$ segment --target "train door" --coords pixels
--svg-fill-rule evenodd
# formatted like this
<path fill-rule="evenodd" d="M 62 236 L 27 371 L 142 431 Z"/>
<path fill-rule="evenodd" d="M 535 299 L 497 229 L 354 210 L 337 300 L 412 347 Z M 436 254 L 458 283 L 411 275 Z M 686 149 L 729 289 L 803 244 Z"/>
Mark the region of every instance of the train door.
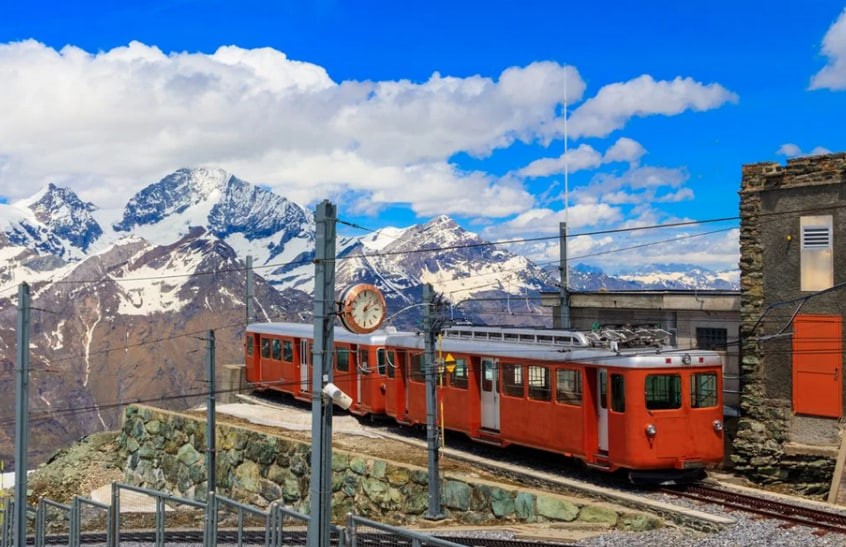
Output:
<path fill-rule="evenodd" d="M 598 449 L 602 453 L 608 453 L 608 407 L 607 384 L 607 369 L 599 369 L 597 376 L 597 393 L 599 394 L 597 408 Z"/>
<path fill-rule="evenodd" d="M 365 375 L 369 373 L 369 368 L 367 348 L 363 348 L 359 347 L 358 352 L 358 365 L 356 369 L 357 385 L 357 400 L 359 403 L 363 402 L 362 393 L 362 387 L 365 380 L 366 380 Z"/>
<path fill-rule="evenodd" d="M 310 345 L 308 340 L 302 339 L 300 342 L 300 365 L 299 363 L 300 371 L 301 391 L 308 392 L 309 390 L 309 379 Z"/>
<path fill-rule="evenodd" d="M 499 382 L 498 365 L 497 361 L 493 359 L 483 358 L 481 362 L 482 364 L 482 373 L 480 378 L 481 384 L 481 427 L 488 430 L 499 431 L 500 427 L 500 415 Z"/>

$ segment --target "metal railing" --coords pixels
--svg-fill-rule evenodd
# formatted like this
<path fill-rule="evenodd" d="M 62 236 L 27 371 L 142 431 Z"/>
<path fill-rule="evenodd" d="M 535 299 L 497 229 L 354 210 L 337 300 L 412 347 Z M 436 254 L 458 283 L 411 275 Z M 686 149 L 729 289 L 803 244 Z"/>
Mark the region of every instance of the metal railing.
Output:
<path fill-rule="evenodd" d="M 234 527 L 235 543 L 240 547 L 246 544 L 255 544 L 255 538 L 245 543 L 249 517 L 255 519 L 256 527 L 264 529 L 264 546 L 269 547 L 307 545 L 307 530 L 310 519 L 308 515 L 284 507 L 277 501 L 271 503 L 266 510 L 210 493 L 208 503 L 175 496 L 169 493 L 115 482 L 112 486 L 112 506 L 77 496 L 68 505 L 41 497 L 36 508 L 29 508 L 27 515 L 34 523 L 34 547 L 44 547 L 48 542 L 48 529 L 53 526 L 52 532 L 67 533 L 67 546 L 79 547 L 83 538 L 83 508 L 91 508 L 105 515 L 106 546 L 115 547 L 120 545 L 121 517 L 121 492 L 130 492 L 153 498 L 155 502 L 154 544 L 158 547 L 165 546 L 166 517 L 167 503 L 186 506 L 204 511 L 203 546 L 216 547 L 219 531 L 219 517 L 221 512 L 233 512 L 235 517 Z M 348 513 L 345 527 L 330 525 L 330 541 L 334 547 L 356 547 L 367 544 L 372 546 L 375 537 L 378 541 L 414 546 L 458 547 L 460 544 L 410 530 L 384 524 Z M 13 536 L 14 502 L 11 498 L 5 498 L 0 509 L 0 547 L 14 547 Z"/>
<path fill-rule="evenodd" d="M 361 545 L 374 545 L 373 533 L 369 531 L 363 541 L 359 542 L 360 536 L 365 536 L 362 532 L 362 528 L 374 529 L 385 536 L 379 543 L 385 545 L 398 544 L 397 539 L 410 540 L 412 547 L 432 546 L 445 547 L 459 547 L 463 545 L 421 533 L 384 524 L 348 513 L 346 530 L 347 540 L 347 547 L 357 547 Z"/>

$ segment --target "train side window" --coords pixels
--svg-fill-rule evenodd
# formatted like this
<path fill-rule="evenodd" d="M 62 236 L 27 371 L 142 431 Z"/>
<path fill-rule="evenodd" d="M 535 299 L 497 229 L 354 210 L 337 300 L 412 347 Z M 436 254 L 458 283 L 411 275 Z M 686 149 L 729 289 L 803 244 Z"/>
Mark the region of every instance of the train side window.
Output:
<path fill-rule="evenodd" d="M 389 378 L 394 378 L 397 364 L 395 352 L 391 350 L 380 350 L 385 356 L 386 362 L 386 366 L 385 370 Z"/>
<path fill-rule="evenodd" d="M 611 410 L 615 412 L 625 412 L 625 389 L 624 376 L 620 374 L 611 374 Z"/>
<path fill-rule="evenodd" d="M 271 339 L 263 337 L 261 339 L 261 358 L 269 358 L 271 353 Z"/>
<path fill-rule="evenodd" d="M 528 385 L 528 394 L 529 398 L 534 400 L 551 401 L 551 385 L 549 368 L 544 366 L 529 365 L 527 369 Z"/>
<path fill-rule="evenodd" d="M 572 405 L 581 406 L 582 402 L 582 379 L 580 371 L 571 369 L 558 369 L 556 372 L 557 381 L 556 382 L 556 400 L 561 403 Z"/>
<path fill-rule="evenodd" d="M 367 350 L 360 349 L 358 353 L 359 365 L 361 372 L 368 374 L 372 372 L 369 368 L 368 357 Z"/>
<path fill-rule="evenodd" d="M 278 339 L 274 339 L 272 342 L 272 359 L 277 360 L 281 360 L 281 341 Z"/>
<path fill-rule="evenodd" d="M 524 397 L 524 382 L 522 366 L 515 364 L 503 364 L 502 366 L 503 388 L 504 394 L 515 397 Z"/>
<path fill-rule="evenodd" d="M 248 356 L 252 356 L 254 352 L 254 340 L 252 336 L 248 336 L 246 340 L 246 352 Z"/>
<path fill-rule="evenodd" d="M 423 359 L 423 355 L 419 353 L 410 355 L 410 376 L 412 381 L 417 382 L 425 382 L 425 375 Z"/>
<path fill-rule="evenodd" d="M 386 375 L 387 364 L 386 357 L 386 350 L 383 348 L 378 348 L 377 351 L 377 370 L 379 375 L 384 376 Z"/>
<path fill-rule="evenodd" d="M 653 410 L 676 409 L 681 408 L 681 377 L 678 375 L 665 374 L 663 375 L 648 375 L 646 378 L 645 390 L 646 396 L 646 409 Z"/>
<path fill-rule="evenodd" d="M 717 377 L 716 373 L 699 373 L 691 375 L 691 408 L 704 408 L 717 406 L 718 397 L 717 396 Z"/>
<path fill-rule="evenodd" d="M 487 359 L 483 359 L 482 362 L 483 375 L 481 380 L 482 382 L 482 390 L 486 392 L 491 392 L 494 390 L 495 380 L 494 376 L 496 369 L 493 361 Z"/>
<path fill-rule="evenodd" d="M 608 409 L 607 384 L 607 373 L 605 369 L 600 369 L 598 373 L 598 381 L 600 389 L 600 405 L 602 409 Z"/>
<path fill-rule="evenodd" d="M 348 348 L 338 348 L 336 351 L 336 369 L 340 372 L 349 372 L 349 362 L 350 352 Z"/>
<path fill-rule="evenodd" d="M 284 340 L 282 347 L 282 360 L 286 362 L 293 362 L 293 343 L 289 340 Z"/>
<path fill-rule="evenodd" d="M 455 360 L 455 367 L 449 377 L 449 386 L 462 389 L 467 389 L 469 384 L 468 372 L 465 358 L 460 358 Z"/>

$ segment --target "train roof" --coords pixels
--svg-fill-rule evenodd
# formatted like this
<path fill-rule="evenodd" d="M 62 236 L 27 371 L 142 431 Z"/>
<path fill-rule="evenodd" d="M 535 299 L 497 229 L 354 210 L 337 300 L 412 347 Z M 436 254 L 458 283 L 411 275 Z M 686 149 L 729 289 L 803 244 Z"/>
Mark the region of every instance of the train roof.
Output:
<path fill-rule="evenodd" d="M 567 362 L 603 365 L 608 367 L 639 368 L 713 367 L 722 365 L 722 354 L 716 350 L 683 349 L 659 343 L 664 339 L 659 333 L 642 331 L 638 336 L 630 332 L 628 339 L 616 332 L 600 334 L 580 331 L 519 328 L 482 327 L 455 327 L 446 330 L 435 348 L 436 352 L 471 353 L 486 356 L 546 362 Z M 424 350 L 425 339 L 421 332 L 397 331 L 389 327 L 366 335 L 354 334 L 336 325 L 333 336 L 336 342 L 382 346 L 394 346 Z M 312 337 L 314 332 L 313 324 L 285 323 L 256 323 L 248 326 L 248 332 L 297 337 Z"/>

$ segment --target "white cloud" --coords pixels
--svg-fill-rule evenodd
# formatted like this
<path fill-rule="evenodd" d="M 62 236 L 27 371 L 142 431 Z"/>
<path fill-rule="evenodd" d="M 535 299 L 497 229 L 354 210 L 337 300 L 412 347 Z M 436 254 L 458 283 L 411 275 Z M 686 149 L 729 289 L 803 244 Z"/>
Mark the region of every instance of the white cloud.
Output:
<path fill-rule="evenodd" d="M 646 152 L 641 144 L 631 138 L 621 137 L 602 155 L 590 145 L 582 144 L 575 148 L 569 149 L 566 154 L 556 158 L 543 158 L 533 161 L 525 167 L 517 171 L 515 175 L 530 178 L 541 177 L 563 173 L 565 169 L 565 158 L 568 172 L 572 173 L 584 170 L 594 169 L 605 163 L 618 162 L 628 162 L 635 165 Z"/>
<path fill-rule="evenodd" d="M 779 149 L 775 152 L 780 155 L 783 155 L 789 158 L 804 156 L 809 156 L 829 154 L 832 152 L 828 149 L 821 146 L 817 146 L 808 153 L 803 152 L 798 145 L 791 143 L 786 143 L 779 147 Z"/>
<path fill-rule="evenodd" d="M 569 120 L 570 135 L 574 137 L 604 137 L 621 128 L 633 117 L 643 117 L 657 114 L 666 115 L 676 115 L 688 110 L 703 111 L 719 107 L 728 102 L 737 102 L 738 96 L 716 83 L 704 85 L 689 78 L 678 77 L 671 81 L 655 81 L 650 75 L 643 75 L 627 82 L 610 84 L 600 89 L 596 96 L 587 100 L 575 110 Z"/>
<path fill-rule="evenodd" d="M 568 150 L 565 157 L 564 155 L 557 158 L 543 158 L 533 161 L 527 166 L 517 171 L 517 175 L 529 178 L 548 176 L 554 174 L 560 174 L 564 172 L 566 159 L 566 165 L 570 173 L 599 167 L 602 163 L 602 155 L 592 147 L 586 144 L 581 144 L 577 148 Z"/>
<path fill-rule="evenodd" d="M 641 144 L 634 140 L 626 137 L 621 137 L 606 151 L 603 157 L 603 162 L 622 162 L 637 163 L 642 156 L 646 154 L 646 150 Z"/>
<path fill-rule="evenodd" d="M 558 234 L 560 222 L 566 222 L 569 230 L 573 230 L 590 226 L 601 226 L 621 221 L 623 217 L 621 210 L 604 203 L 598 204 L 579 204 L 570 207 L 568 212 L 560 210 L 542 209 L 530 209 L 505 222 L 486 228 L 482 233 L 483 237 L 495 240 L 525 236 L 529 234 L 540 236 Z"/>
<path fill-rule="evenodd" d="M 822 42 L 822 52 L 828 59 L 826 66 L 811 78 L 810 89 L 822 89 L 841 90 L 846 89 L 846 9 L 844 9 L 838 18 L 827 31 Z"/>
<path fill-rule="evenodd" d="M 801 155 L 801 149 L 796 144 L 790 143 L 785 143 L 779 147 L 776 153 L 782 155 L 789 157 L 793 157 Z"/>
<path fill-rule="evenodd" d="M 633 167 L 620 175 L 605 173 L 600 173 L 594 176 L 590 184 L 570 194 L 578 203 L 587 203 L 602 202 L 618 205 L 623 204 L 639 204 L 647 208 L 650 203 L 665 201 L 677 201 L 694 198 L 692 190 L 682 187 L 689 177 L 684 169 L 665 168 L 649 166 Z"/>
<path fill-rule="evenodd" d="M 556 134 L 557 106 L 561 103 L 565 73 L 570 101 L 580 101 L 585 86 L 575 68 L 544 61 L 506 69 L 496 78 L 477 76 L 454 78 L 435 74 L 425 82 L 395 81 L 333 81 L 321 66 L 289 59 L 277 50 L 221 47 L 214 54 L 168 53 L 138 42 L 93 55 L 70 45 L 58 51 L 32 40 L 0 45 L 0 104 L 16 105 L 6 110 L 0 135 L 0 195 L 15 201 L 50 181 L 70 185 L 83 197 L 105 207 L 122 206 L 132 193 L 179 167 L 206 165 L 222 167 L 252 182 L 261 183 L 307 205 L 334 193 L 350 192 L 372 205 L 405 200 L 420 214 L 465 212 L 480 216 L 509 214 L 531 205 L 531 197 L 515 180 L 459 170 L 447 160 L 460 151 L 483 157 L 516 141 L 547 142 Z"/>

